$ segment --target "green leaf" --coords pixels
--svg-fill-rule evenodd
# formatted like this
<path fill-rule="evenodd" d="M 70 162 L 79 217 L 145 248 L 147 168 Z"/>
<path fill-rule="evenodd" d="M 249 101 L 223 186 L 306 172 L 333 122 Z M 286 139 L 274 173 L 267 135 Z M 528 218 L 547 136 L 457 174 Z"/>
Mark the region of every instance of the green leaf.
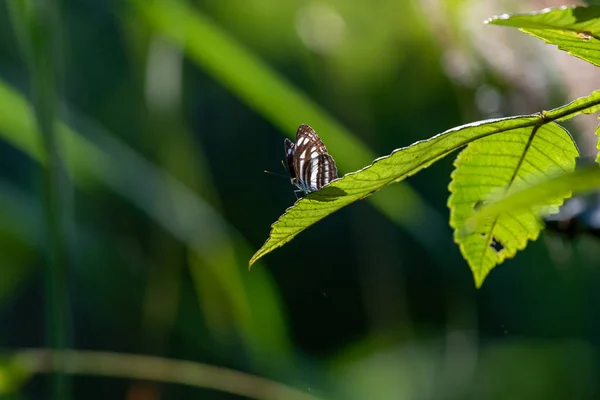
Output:
<path fill-rule="evenodd" d="M 503 15 L 493 17 L 484 22 L 492 24 L 515 27 L 535 37 L 542 39 L 547 43 L 557 45 L 559 49 L 566 51 L 574 56 L 589 62 L 600 67 L 600 6 L 578 7 L 565 7 L 546 9 L 540 12 L 525 14 Z"/>
<path fill-rule="evenodd" d="M 511 210 L 481 222 L 476 229 L 464 234 L 463 228 L 467 220 L 473 216 L 480 205 L 488 202 L 491 196 L 500 192 L 512 193 L 528 185 L 558 171 L 572 171 L 575 167 L 575 160 L 579 153 L 575 144 L 568 132 L 554 122 L 542 125 L 515 129 L 482 139 L 470 144 L 457 158 L 450 186 L 451 195 L 448 202 L 451 211 L 450 224 L 455 229 L 455 240 L 459 245 L 461 252 L 471 268 L 476 286 L 480 287 L 488 273 L 507 258 L 513 257 L 517 251 L 525 248 L 528 240 L 536 240 L 543 226 L 538 219 L 538 213 L 556 213 L 566 194 L 550 198 L 542 209 L 522 210 L 518 212 Z"/>
<path fill-rule="evenodd" d="M 533 128 L 553 121 L 564 120 L 574 116 L 597 108 L 600 103 L 600 91 L 595 91 L 590 96 L 579 99 L 565 106 L 541 114 L 484 121 L 465 125 L 447 131 L 428 140 L 418 142 L 408 147 L 395 150 L 391 155 L 377 159 L 369 166 L 357 172 L 350 173 L 326 186 L 318 192 L 314 192 L 299 200 L 280 217 L 272 226 L 269 238 L 250 260 L 249 267 L 260 258 L 277 248 L 292 240 L 298 233 L 332 213 L 356 201 L 367 197 L 391 183 L 398 182 L 428 166 L 450 153 L 475 140 L 501 133 L 525 129 L 530 133 Z"/>
<path fill-rule="evenodd" d="M 473 217 L 466 222 L 467 227 L 471 229 L 476 229 L 487 220 L 508 212 L 517 212 L 549 203 L 555 198 L 568 196 L 571 192 L 576 193 L 583 193 L 600 188 L 600 169 L 596 164 L 573 172 L 561 173 L 551 178 L 542 181 L 518 191 L 514 191 L 503 196 L 496 198 L 478 210 Z"/>

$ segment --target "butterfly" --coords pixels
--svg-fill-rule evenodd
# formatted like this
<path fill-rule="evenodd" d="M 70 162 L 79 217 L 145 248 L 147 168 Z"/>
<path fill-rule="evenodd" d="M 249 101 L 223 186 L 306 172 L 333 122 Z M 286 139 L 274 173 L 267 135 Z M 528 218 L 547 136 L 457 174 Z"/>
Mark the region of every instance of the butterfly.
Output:
<path fill-rule="evenodd" d="M 285 150 L 289 174 L 292 185 L 298 188 L 295 193 L 302 192 L 306 194 L 319 190 L 325 185 L 338 178 L 337 169 L 334 159 L 329 155 L 325 146 L 315 131 L 308 125 L 303 124 L 299 126 L 296 135 L 296 142 L 294 143 L 286 138 L 284 141 Z"/>

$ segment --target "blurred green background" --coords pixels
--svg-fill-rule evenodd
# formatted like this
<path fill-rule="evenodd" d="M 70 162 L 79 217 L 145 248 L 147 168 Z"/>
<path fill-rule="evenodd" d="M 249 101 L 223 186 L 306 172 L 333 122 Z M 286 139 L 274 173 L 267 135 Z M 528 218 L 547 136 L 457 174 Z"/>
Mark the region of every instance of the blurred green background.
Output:
<path fill-rule="evenodd" d="M 451 236 L 446 205 L 453 159 L 444 159 L 413 177 L 328 217 L 247 270 L 248 259 L 265 241 L 271 224 L 295 200 L 290 182 L 262 172 L 266 169 L 282 174 L 283 138 L 294 137 L 298 124 L 307 123 L 318 131 L 342 174 L 361 168 L 377 157 L 461 124 L 487 118 L 529 113 L 558 106 L 599 86 L 590 66 L 515 30 L 483 25 L 483 19 L 506 12 L 531 11 L 562 3 L 458 0 L 432 1 L 302 0 L 130 0 L 6 0 L 0 6 L 0 345 L 7 355 L 19 348 L 48 346 L 158 355 L 226 367 L 280 382 L 322 399 L 592 399 L 600 397 L 600 311 L 600 244 L 587 236 L 570 242 L 545 233 L 527 249 L 493 271 L 479 291 Z M 236 399 L 242 397 L 220 391 L 115 378 L 74 377 L 66 388 L 74 399 Z M 50 399 L 52 384 L 43 376 L 34 378 L 10 396 L 15 399 Z M 590 154 L 593 120 L 568 125 L 584 154 Z"/>

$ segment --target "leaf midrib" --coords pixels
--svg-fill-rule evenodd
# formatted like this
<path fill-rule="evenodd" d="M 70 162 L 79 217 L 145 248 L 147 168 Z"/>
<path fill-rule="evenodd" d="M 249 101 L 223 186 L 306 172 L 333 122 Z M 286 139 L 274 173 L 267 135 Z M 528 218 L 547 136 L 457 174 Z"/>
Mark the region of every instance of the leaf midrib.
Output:
<path fill-rule="evenodd" d="M 543 122 L 543 116 L 542 121 L 534 126 L 526 144 L 522 152 L 516 167 L 504 191 L 505 195 L 510 188 L 514 182 L 530 148 L 531 148 L 532 144 L 537 132 L 541 126 L 545 125 Z M 484 245 L 480 262 L 480 268 L 482 268 L 487 250 L 491 244 L 492 239 L 494 236 L 494 230 L 500 216 L 501 215 L 497 215 L 494 219 Z"/>

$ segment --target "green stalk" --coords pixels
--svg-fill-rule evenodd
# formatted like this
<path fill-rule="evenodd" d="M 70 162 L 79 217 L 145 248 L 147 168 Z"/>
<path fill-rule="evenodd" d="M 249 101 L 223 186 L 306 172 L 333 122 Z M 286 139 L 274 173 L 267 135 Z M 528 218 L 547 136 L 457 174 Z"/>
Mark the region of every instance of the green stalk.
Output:
<path fill-rule="evenodd" d="M 57 86 L 57 27 L 59 27 L 59 5 L 57 0 L 32 0 L 24 1 L 12 0 L 9 4 L 12 20 L 28 65 L 32 94 L 36 117 L 42 141 L 42 152 L 46 168 L 42 170 L 44 203 L 46 220 L 46 263 L 45 286 L 45 330 L 46 342 L 54 349 L 60 350 L 68 347 L 68 330 L 67 261 L 61 208 L 63 203 L 61 193 L 66 183 L 64 170 L 59 153 L 55 129 L 56 107 L 58 103 Z M 52 399 L 57 400 L 68 399 L 70 391 L 68 377 L 62 373 L 51 374 L 50 381 Z"/>

